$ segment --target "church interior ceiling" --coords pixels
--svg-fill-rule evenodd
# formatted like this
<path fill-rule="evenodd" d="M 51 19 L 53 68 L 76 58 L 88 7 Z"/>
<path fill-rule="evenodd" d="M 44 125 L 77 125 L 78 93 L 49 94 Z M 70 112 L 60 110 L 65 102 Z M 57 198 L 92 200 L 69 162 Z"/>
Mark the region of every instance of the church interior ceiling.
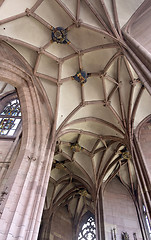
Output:
<path fill-rule="evenodd" d="M 127 47 L 123 39 L 121 29 L 143 1 L 133 1 L 105 0 L 55 0 L 43 0 L 13 1 L 5 0 L 0 9 L 0 40 L 8 44 L 20 53 L 26 60 L 33 72 L 33 77 L 39 78 L 46 93 L 51 106 L 51 112 L 55 134 L 56 146 L 46 201 L 45 210 L 51 215 L 60 205 L 67 206 L 69 212 L 76 221 L 88 210 L 93 211 L 95 199 L 102 184 L 105 186 L 116 175 L 132 195 L 137 187 L 130 151 L 132 146 L 130 140 L 136 127 L 144 118 L 150 114 L 150 96 L 129 62 L 125 53 Z M 7 87 L 5 83 L 1 82 L 0 91 L 4 92 Z M 17 3 L 17 11 L 15 6 Z"/>

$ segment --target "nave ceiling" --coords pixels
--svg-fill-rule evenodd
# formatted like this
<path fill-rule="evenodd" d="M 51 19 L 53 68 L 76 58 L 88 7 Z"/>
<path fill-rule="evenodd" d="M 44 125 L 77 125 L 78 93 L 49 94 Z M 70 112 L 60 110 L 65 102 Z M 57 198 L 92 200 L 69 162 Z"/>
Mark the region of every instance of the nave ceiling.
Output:
<path fill-rule="evenodd" d="M 107 184 L 115 175 L 133 195 L 137 185 L 131 158 L 127 149 L 131 150 L 130 139 L 134 130 L 143 119 L 150 114 L 150 95 L 142 84 L 137 74 L 130 64 L 125 53 L 127 47 L 123 39 L 121 29 L 143 1 L 126 1 L 122 3 L 118 0 L 80 0 L 63 0 L 13 1 L 5 0 L 0 9 L 0 37 L 2 48 L 7 43 L 15 49 L 25 58 L 31 69 L 34 77 L 39 78 L 45 90 L 51 106 L 50 113 L 52 117 L 55 133 L 56 147 L 45 206 L 50 215 L 59 205 L 67 206 L 69 212 L 76 222 L 87 210 L 93 210 L 97 192 L 103 183 Z M 84 71 L 86 82 L 81 83 L 75 80 L 74 76 L 78 78 L 80 71 Z M 58 43 L 53 40 L 54 35 L 60 41 L 59 36 L 64 33 L 64 43 Z M 62 33 L 58 27 L 61 27 Z"/>

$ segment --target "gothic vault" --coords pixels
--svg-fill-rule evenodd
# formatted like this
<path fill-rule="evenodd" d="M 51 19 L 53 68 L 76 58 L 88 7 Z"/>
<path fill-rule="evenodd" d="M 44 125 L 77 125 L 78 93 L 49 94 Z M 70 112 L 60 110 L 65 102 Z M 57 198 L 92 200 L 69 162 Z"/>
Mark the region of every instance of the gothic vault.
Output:
<path fill-rule="evenodd" d="M 151 2 L 147 0 L 51 0 L 0 0 L 0 130 L 0 240 L 72 240 L 109 240 L 122 239 L 147 240 L 151 239 L 151 230 L 150 226 L 151 210 L 151 110 L 150 106 L 151 100 L 151 20 Z M 17 107 L 16 114 L 5 110 L 17 102 L 21 102 Z M 87 220 L 87 227 L 82 227 Z"/>

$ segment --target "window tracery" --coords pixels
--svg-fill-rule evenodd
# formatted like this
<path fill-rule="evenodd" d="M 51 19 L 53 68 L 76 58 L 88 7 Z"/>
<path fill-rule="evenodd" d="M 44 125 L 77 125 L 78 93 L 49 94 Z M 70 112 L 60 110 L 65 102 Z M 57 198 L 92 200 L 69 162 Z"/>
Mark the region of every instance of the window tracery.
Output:
<path fill-rule="evenodd" d="M 96 230 L 95 221 L 93 217 L 91 215 L 87 220 L 87 222 L 83 224 L 83 225 L 80 232 L 79 233 L 78 240 L 96 240 Z"/>
<path fill-rule="evenodd" d="M 15 100 L 10 101 L 4 108 L 0 115 L 0 135 L 11 136 L 13 136 L 18 126 L 21 121 L 21 115 L 20 104 L 18 99 L 13 99 Z"/>

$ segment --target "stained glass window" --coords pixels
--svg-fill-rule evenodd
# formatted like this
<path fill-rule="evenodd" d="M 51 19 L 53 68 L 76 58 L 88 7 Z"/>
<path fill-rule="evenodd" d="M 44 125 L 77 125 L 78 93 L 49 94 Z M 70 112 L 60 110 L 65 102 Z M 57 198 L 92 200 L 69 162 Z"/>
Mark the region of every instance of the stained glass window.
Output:
<path fill-rule="evenodd" d="M 21 115 L 20 104 L 18 99 L 17 99 L 10 101 L 4 108 L 0 115 L 0 135 L 2 135 L 13 136 L 18 126 L 21 121 Z"/>
<path fill-rule="evenodd" d="M 79 240 L 96 240 L 96 230 L 95 221 L 93 217 L 91 215 L 87 220 L 87 222 L 83 224 L 83 225 L 79 234 L 78 239 Z"/>

